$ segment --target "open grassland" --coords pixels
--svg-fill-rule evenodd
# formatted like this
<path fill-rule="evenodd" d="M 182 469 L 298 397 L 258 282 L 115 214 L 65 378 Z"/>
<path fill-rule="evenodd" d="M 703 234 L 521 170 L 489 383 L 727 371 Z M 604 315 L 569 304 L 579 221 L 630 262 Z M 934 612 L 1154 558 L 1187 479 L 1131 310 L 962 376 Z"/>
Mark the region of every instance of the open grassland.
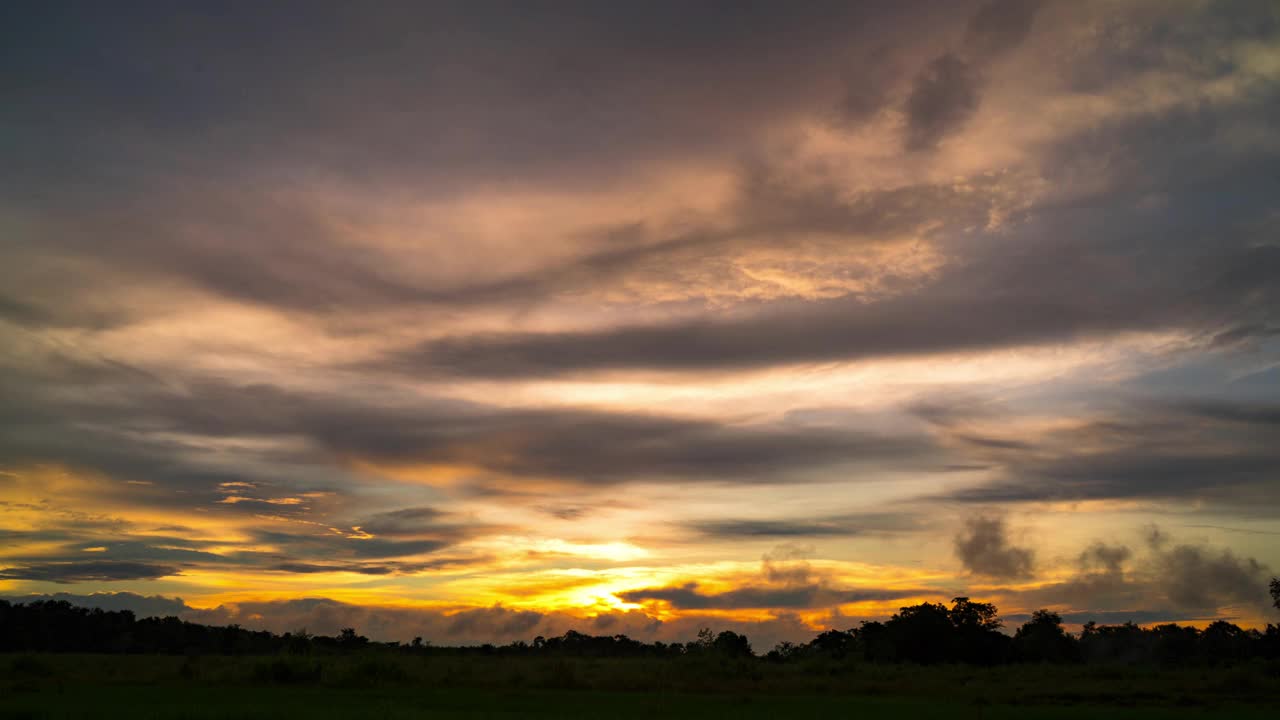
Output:
<path fill-rule="evenodd" d="M 0 657 L 0 718 L 278 718 L 282 717 L 459 718 L 516 717 L 631 718 L 731 717 L 736 718 L 1029 718 L 1113 718 L 1117 719 L 1274 718 L 1280 710 L 1280 666 L 1259 662 L 1230 667 L 1169 669 L 1089 666 L 924 667 L 825 662 L 781 664 L 756 660 L 576 658 L 444 657 L 369 653 L 349 656 L 193 657 L 126 655 L 21 655 Z"/>

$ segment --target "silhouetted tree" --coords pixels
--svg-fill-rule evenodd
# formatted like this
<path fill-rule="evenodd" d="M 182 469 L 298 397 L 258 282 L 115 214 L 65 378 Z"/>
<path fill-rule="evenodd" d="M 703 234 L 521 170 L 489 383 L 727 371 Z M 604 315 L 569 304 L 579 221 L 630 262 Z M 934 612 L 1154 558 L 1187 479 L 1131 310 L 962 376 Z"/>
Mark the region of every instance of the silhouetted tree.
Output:
<path fill-rule="evenodd" d="M 843 658 L 854 650 L 856 643 L 856 638 L 853 632 L 848 632 L 836 630 L 829 630 L 820 634 L 809 643 L 809 647 L 817 654 L 828 657 L 838 659 Z"/>
<path fill-rule="evenodd" d="M 1154 661 L 1164 665 L 1182 665 L 1193 661 L 1197 656 L 1200 633 L 1195 627 L 1185 627 L 1170 623 L 1160 625 L 1147 631 L 1154 639 L 1151 645 Z"/>
<path fill-rule="evenodd" d="M 963 663 L 1038 662 L 1082 659 L 1092 663 L 1231 664 L 1258 658 L 1280 658 L 1280 626 L 1268 625 L 1265 632 L 1246 630 L 1223 620 L 1211 624 L 1203 631 L 1168 623 L 1148 630 L 1131 623 L 1109 626 L 1087 623 L 1078 640 L 1063 631 L 1061 616 L 1046 610 L 1037 611 L 1011 638 L 998 631 L 1001 625 L 995 606 L 959 597 L 950 609 L 932 602 L 903 608 L 886 622 L 863 622 L 857 629 L 824 631 L 805 644 L 781 643 L 765 657 L 773 661 L 846 662 L 858 658 L 872 662 Z M 129 611 L 106 611 L 47 601 L 15 604 L 0 600 L 0 652 L 91 652 L 95 653 L 242 654 L 384 652 L 425 654 L 568 657 L 675 657 L 687 654 L 746 660 L 754 656 L 747 637 L 730 631 L 717 634 L 704 627 L 691 643 L 645 643 L 623 635 L 593 636 L 571 630 L 559 637 L 516 641 L 504 646 L 435 647 L 418 637 L 410 644 L 372 642 L 352 628 L 344 628 L 337 637 L 312 635 L 303 629 L 281 635 L 232 626 L 216 627 L 187 622 L 175 617 L 138 619 Z"/>
<path fill-rule="evenodd" d="M 1270 583 L 1270 594 L 1273 600 L 1273 605 L 1278 609 L 1280 609 L 1280 578 L 1273 578 Z"/>
<path fill-rule="evenodd" d="M 1102 626 L 1090 621 L 1083 628 L 1080 638 L 1080 646 L 1083 657 L 1087 660 L 1097 662 L 1137 663 L 1150 658 L 1151 654 L 1141 628 L 1130 622 L 1122 625 Z"/>
<path fill-rule="evenodd" d="M 864 621 L 859 628 L 853 631 L 857 645 L 861 650 L 864 659 L 873 662 L 897 661 L 898 659 L 890 631 L 886 624 L 876 621 Z"/>
<path fill-rule="evenodd" d="M 1003 624 L 999 617 L 995 604 L 974 602 L 967 597 L 957 597 L 953 599 L 953 607 L 948 613 L 953 625 L 960 630 L 989 631 L 999 630 Z"/>
<path fill-rule="evenodd" d="M 709 650 L 714 644 L 715 636 L 712 630 L 706 626 L 698 630 L 695 643 L 697 647 L 702 650 Z"/>
<path fill-rule="evenodd" d="M 990 665 L 1007 661 L 1010 651 L 1010 639 L 999 631 L 1003 624 L 999 618 L 996 606 L 989 603 L 972 602 L 968 597 L 953 598 L 953 606 L 948 614 L 954 629 L 950 642 L 949 660 L 978 664 Z"/>
<path fill-rule="evenodd" d="M 1057 613 L 1044 609 L 1033 611 L 1032 618 L 1017 630 L 1013 639 L 1013 649 L 1016 658 L 1023 661 L 1060 663 L 1079 660 L 1079 652 L 1075 640 L 1063 629 L 1061 616 Z"/>
<path fill-rule="evenodd" d="M 341 648 L 348 651 L 358 649 L 367 645 L 369 641 L 366 637 L 358 635 L 354 628 L 344 628 L 340 630 L 338 643 Z"/>
<path fill-rule="evenodd" d="M 792 659 L 801 654 L 805 647 L 790 641 L 782 641 L 775 646 L 765 657 L 772 661 L 786 661 Z"/>
<path fill-rule="evenodd" d="M 1248 632 L 1232 623 L 1221 619 L 1208 625 L 1200 635 L 1200 648 L 1202 656 L 1212 662 L 1221 663 L 1242 660 L 1249 656 L 1253 639 Z"/>
<path fill-rule="evenodd" d="M 943 604 L 924 603 L 915 606 L 903 607 L 884 624 L 892 650 L 892 660 L 913 662 L 925 664 L 942 662 L 949 659 L 952 636 L 954 627 L 947 609 Z"/>
<path fill-rule="evenodd" d="M 718 654 L 728 657 L 749 657 L 754 654 L 747 636 L 728 631 L 724 631 L 715 636 L 712 646 L 713 650 Z"/>

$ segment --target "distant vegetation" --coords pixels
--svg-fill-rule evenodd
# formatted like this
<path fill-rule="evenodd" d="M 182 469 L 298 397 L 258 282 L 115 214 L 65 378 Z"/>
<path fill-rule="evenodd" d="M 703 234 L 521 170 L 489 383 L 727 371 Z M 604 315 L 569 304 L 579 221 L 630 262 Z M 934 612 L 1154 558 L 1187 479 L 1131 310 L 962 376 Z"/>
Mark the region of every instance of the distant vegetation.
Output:
<path fill-rule="evenodd" d="M 1280 703 L 1280 627 L 1270 624 L 1263 633 L 1218 621 L 1201 630 L 1182 626 L 1088 625 L 1077 636 L 1064 631 L 1059 616 L 1044 610 L 1007 635 L 993 605 L 957 598 L 949 606 L 927 603 L 903 608 L 889 620 L 821 633 L 807 643 L 784 643 L 760 655 L 741 634 L 703 630 L 690 643 L 645 643 L 623 636 L 592 636 L 576 632 L 501 646 L 442 647 L 425 642 L 373 642 L 349 628 L 334 636 L 254 631 L 235 626 L 212 627 L 170 618 L 136 618 L 131 612 L 86 609 L 55 601 L 0 605 L 0 702 L 0 720 L 63 720 L 67 718 L 314 718 L 487 718 L 491 717 L 736 718 L 832 717 L 1016 720 L 1198 720 L 1221 717 L 1236 720 L 1272 720 Z"/>
<path fill-rule="evenodd" d="M 825 631 L 806 643 L 785 642 L 763 654 L 765 662 L 786 663 L 817 659 L 879 663 L 1001 665 L 1013 663 L 1105 663 L 1171 665 L 1229 664 L 1254 659 L 1280 660 L 1280 626 L 1268 625 L 1265 631 L 1246 629 L 1220 619 L 1201 629 L 1173 624 L 1153 626 L 1087 624 L 1078 636 L 1065 631 L 1059 614 L 1041 609 L 1011 635 L 1005 633 L 995 605 L 959 597 L 950 605 L 927 603 L 905 607 L 885 622 L 865 622 L 855 629 Z M 281 634 L 249 630 L 238 626 L 214 627 L 183 621 L 175 617 L 138 619 L 132 612 L 89 609 L 54 600 L 18 604 L 0 601 L 0 652 L 141 653 L 183 655 L 323 655 L 371 651 L 436 656 L 488 655 L 492 656 L 665 658 L 703 656 L 727 658 L 756 658 L 748 637 L 729 631 L 714 633 L 706 628 L 690 643 L 641 642 L 623 635 L 593 636 L 571 630 L 562 636 L 508 644 L 456 647 L 434 646 L 418 637 L 407 643 L 371 641 L 350 628 L 333 637 L 298 632 Z M 1274 581 L 1272 594 L 1280 594 Z"/>

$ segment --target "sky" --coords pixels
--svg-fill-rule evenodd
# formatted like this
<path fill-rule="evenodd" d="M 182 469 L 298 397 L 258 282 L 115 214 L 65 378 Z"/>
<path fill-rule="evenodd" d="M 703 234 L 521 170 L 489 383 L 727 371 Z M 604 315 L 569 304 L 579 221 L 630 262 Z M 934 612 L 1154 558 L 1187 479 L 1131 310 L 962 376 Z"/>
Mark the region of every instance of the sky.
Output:
<path fill-rule="evenodd" d="M 1258 1 L 713 2 L 4 3 L 0 17 L 0 596 L 48 596 L 220 624 L 329 633 L 350 625 L 373 638 L 463 645 L 580 631 L 686 641 L 702 626 L 746 632 L 758 649 L 961 595 L 996 603 L 1011 627 L 1037 607 L 1059 610 L 1068 622 L 1274 622 L 1265 586 L 1280 562 L 1280 4 Z"/>

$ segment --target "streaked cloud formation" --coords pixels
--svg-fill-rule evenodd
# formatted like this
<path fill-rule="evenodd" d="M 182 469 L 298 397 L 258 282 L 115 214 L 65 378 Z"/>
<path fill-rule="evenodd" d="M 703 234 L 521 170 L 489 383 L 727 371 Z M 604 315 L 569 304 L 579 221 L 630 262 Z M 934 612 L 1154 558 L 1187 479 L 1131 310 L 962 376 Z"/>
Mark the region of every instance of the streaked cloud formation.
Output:
<path fill-rule="evenodd" d="M 10 82 L 0 130 L 0 488 L 0 595 L 61 594 L 205 621 L 322 631 L 353 625 L 372 636 L 476 643 L 581 629 L 665 639 L 708 625 L 748 632 L 758 645 L 885 614 L 902 604 L 965 594 L 995 601 L 1012 616 L 1050 604 L 1069 618 L 1265 621 L 1265 575 L 1275 571 L 1280 430 L 1280 184 L 1280 10 L 1265 1 L 973 2 L 598 5 L 277 3 L 269 8 L 71 5 L 6 8 L 0 45 Z"/>

